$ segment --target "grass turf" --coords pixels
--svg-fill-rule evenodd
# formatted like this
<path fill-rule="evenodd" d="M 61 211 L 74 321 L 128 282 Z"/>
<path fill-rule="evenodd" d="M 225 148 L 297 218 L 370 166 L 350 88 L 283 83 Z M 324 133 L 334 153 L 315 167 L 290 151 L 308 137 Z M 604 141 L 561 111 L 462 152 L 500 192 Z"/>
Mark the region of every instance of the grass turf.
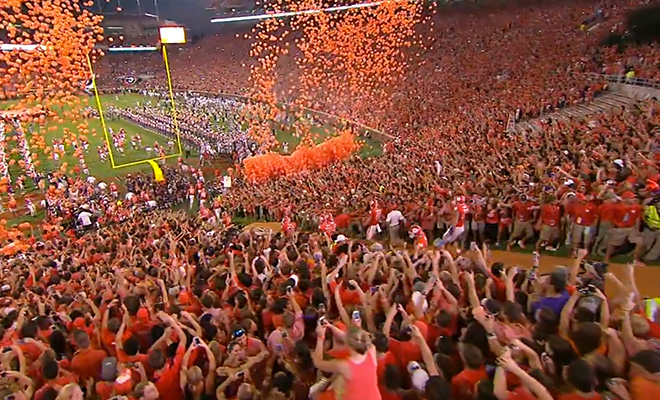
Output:
<path fill-rule="evenodd" d="M 97 146 L 101 146 L 105 143 L 105 139 L 101 122 L 99 118 L 89 118 L 87 121 L 90 132 L 87 136 L 89 149 L 85 156 L 85 161 L 92 175 L 100 179 L 111 179 L 127 173 L 134 173 L 140 171 L 147 172 L 152 168 L 146 164 L 113 169 L 109 160 L 102 163 L 97 153 Z M 143 138 L 143 147 L 152 146 L 156 141 L 162 145 L 166 144 L 166 139 L 161 135 L 124 120 L 114 120 L 106 119 L 106 125 L 116 132 L 123 128 L 126 132 L 125 155 L 121 155 L 112 147 L 113 154 L 117 165 L 153 158 L 142 149 L 134 150 L 130 147 L 130 137 L 137 133 Z M 80 162 L 73 154 L 73 147 L 65 145 L 65 153 L 57 163 L 49 156 L 39 149 L 30 149 L 38 154 L 41 164 L 37 169 L 44 172 L 58 170 L 66 161 L 68 165 L 67 172 Z M 53 139 L 58 139 L 63 137 L 64 128 L 77 133 L 76 123 L 65 120 L 63 124 L 51 119 L 43 125 L 46 131 L 44 139 L 47 146 L 52 146 Z M 101 102 L 103 110 L 109 105 L 120 107 L 134 106 L 138 103 L 143 104 L 147 99 L 142 96 L 130 94 L 124 95 L 101 95 Z M 10 175 L 14 178 L 23 174 L 23 170 L 17 163 L 9 167 Z M 92 108 L 97 109 L 95 97 L 86 98 Z M 10 101 L 0 102 L 0 109 L 5 109 L 14 103 Z M 15 147 L 15 142 L 9 142 L 5 148 L 8 153 Z M 9 158 L 18 161 L 21 154 L 13 153 Z M 25 189 L 30 190 L 32 183 L 27 180 Z M 52 130 L 48 129 L 53 126 L 58 129 Z M 27 137 L 31 134 L 25 129 Z M 91 133 L 95 129 L 97 134 Z"/>

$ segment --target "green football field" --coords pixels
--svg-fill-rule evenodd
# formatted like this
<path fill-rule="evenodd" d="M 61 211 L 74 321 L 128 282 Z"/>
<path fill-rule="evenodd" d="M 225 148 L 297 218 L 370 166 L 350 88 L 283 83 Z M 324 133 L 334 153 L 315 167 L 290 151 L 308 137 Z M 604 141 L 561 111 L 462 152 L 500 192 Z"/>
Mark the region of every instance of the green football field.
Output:
<path fill-rule="evenodd" d="M 145 172 L 151 171 L 151 167 L 147 164 L 142 164 L 119 168 L 112 168 L 110 161 L 101 162 L 97 152 L 97 146 L 102 146 L 105 142 L 101 121 L 97 118 L 88 118 L 87 123 L 90 132 L 87 136 L 89 147 L 88 151 L 85 155 L 85 161 L 92 175 L 103 180 L 111 180 L 119 176 L 140 171 Z M 106 125 L 116 131 L 123 128 L 126 132 L 125 155 L 120 155 L 113 147 L 112 150 L 116 165 L 124 164 L 148 159 L 154 157 L 153 153 L 149 154 L 144 149 L 132 150 L 130 144 L 130 137 L 137 133 L 143 138 L 142 147 L 153 147 L 154 141 L 165 146 L 167 139 L 160 135 L 133 123 L 123 120 L 112 120 L 106 115 Z M 78 164 L 78 159 L 73 156 L 74 148 L 68 145 L 65 149 L 65 155 L 56 163 L 51 156 L 45 154 L 39 149 L 30 149 L 38 154 L 41 164 L 36 168 L 43 172 L 58 170 L 65 161 L 68 165 L 68 171 Z M 135 94 L 122 94 L 118 95 L 101 95 L 100 100 L 104 110 L 110 105 L 120 108 L 142 104 L 149 101 L 153 105 L 158 104 L 156 99 Z M 77 128 L 75 122 L 65 120 L 62 124 L 52 120 L 45 124 L 46 131 L 44 139 L 47 146 L 52 146 L 53 140 L 61 138 L 65 129 L 75 132 Z M 277 140 L 282 143 L 288 143 L 289 152 L 293 151 L 301 140 L 293 134 L 293 129 L 277 129 L 276 134 Z M 24 169 L 17 164 L 20 156 L 17 152 L 11 153 L 12 149 L 16 148 L 16 142 L 8 141 L 6 151 L 10 159 L 16 160 L 16 164 L 9 168 L 11 177 L 15 177 L 24 174 Z M 380 143 L 369 139 L 360 139 L 363 143 L 361 154 L 364 158 L 381 154 L 382 150 Z M 316 142 L 320 143 L 335 134 L 334 128 L 330 126 L 313 126 L 312 131 Z M 92 108 L 97 109 L 96 99 L 90 96 L 84 99 Z M 0 109 L 5 109 L 14 103 L 9 101 L 0 101 Z M 32 184 L 29 180 L 25 183 L 27 192 L 33 189 Z M 169 158 L 168 163 L 176 163 L 176 157 Z M 196 166 L 196 159 L 186 160 Z M 26 133 L 29 137 L 27 125 L 24 125 Z M 49 130 L 51 126 L 55 126 L 56 130 Z M 197 153 L 197 149 L 193 149 L 193 156 Z M 95 137 L 91 132 L 96 129 Z M 179 150 L 175 144 L 175 151 Z"/>
<path fill-rule="evenodd" d="M 85 156 L 85 161 L 92 175 L 102 179 L 110 179 L 128 173 L 134 173 L 140 171 L 148 171 L 152 168 L 146 164 L 113 169 L 109 160 L 101 162 L 97 152 L 97 146 L 102 146 L 105 142 L 101 121 L 97 118 L 88 118 L 89 133 L 87 137 L 89 144 L 89 149 Z M 138 134 L 143 138 L 143 146 L 152 146 L 156 141 L 162 145 L 166 144 L 166 139 L 158 134 L 127 121 L 106 119 L 107 126 L 111 128 L 116 132 L 123 128 L 126 132 L 125 155 L 121 155 L 113 148 L 113 154 L 117 165 L 143 160 L 153 157 L 148 155 L 145 150 L 132 150 L 129 143 L 131 135 Z M 41 164 L 37 169 L 45 172 L 51 170 L 58 170 L 65 161 L 68 165 L 69 169 L 78 164 L 78 159 L 73 156 L 74 148 L 68 145 L 65 149 L 65 154 L 56 165 L 51 155 L 50 157 L 39 150 L 30 149 L 38 154 Z M 65 120 L 62 124 L 52 120 L 43 125 L 46 129 L 44 139 L 47 146 L 52 146 L 54 139 L 62 138 L 64 129 L 77 132 L 77 123 Z M 110 95 L 101 95 L 102 108 L 105 109 L 109 104 L 118 107 L 124 107 L 142 103 L 147 99 L 138 95 L 127 94 L 118 96 Z M 10 167 L 10 176 L 15 177 L 24 173 L 21 167 L 16 164 Z M 7 142 L 6 151 L 8 155 L 15 146 L 15 142 Z M 86 99 L 93 108 L 97 110 L 95 98 L 91 97 Z M 5 101 L 0 103 L 0 109 L 7 108 L 12 102 Z M 10 159 L 20 160 L 20 154 L 11 154 Z M 56 130 L 50 130 L 50 126 L 57 126 Z M 90 131 L 96 130 L 95 137 Z M 31 183 L 27 182 L 28 189 Z M 29 130 L 25 129 L 27 136 Z"/>

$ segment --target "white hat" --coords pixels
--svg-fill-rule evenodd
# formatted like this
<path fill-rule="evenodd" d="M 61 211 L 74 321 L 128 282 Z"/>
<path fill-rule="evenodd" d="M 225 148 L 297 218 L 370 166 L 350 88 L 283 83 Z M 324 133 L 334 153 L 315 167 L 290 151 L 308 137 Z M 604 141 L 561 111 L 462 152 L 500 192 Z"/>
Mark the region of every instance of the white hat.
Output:
<path fill-rule="evenodd" d="M 408 364 L 407 369 L 411 377 L 412 386 L 416 389 L 422 391 L 425 389 L 426 384 L 429 379 L 428 373 L 423 369 L 421 367 L 416 361 L 412 361 Z"/>
<path fill-rule="evenodd" d="M 620 159 L 617 159 L 612 162 L 622 168 L 624 167 L 624 161 Z"/>
<path fill-rule="evenodd" d="M 335 240 L 335 244 L 336 243 L 342 242 L 347 240 L 346 236 L 345 236 L 342 234 L 340 234 L 340 236 L 339 234 Z"/>

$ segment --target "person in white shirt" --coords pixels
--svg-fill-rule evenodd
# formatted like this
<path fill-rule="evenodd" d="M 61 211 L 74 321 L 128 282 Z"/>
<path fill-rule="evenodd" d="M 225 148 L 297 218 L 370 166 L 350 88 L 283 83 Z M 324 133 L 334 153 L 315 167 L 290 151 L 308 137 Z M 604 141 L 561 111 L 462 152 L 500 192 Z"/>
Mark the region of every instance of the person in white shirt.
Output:
<path fill-rule="evenodd" d="M 388 225 L 388 229 L 391 243 L 394 243 L 399 241 L 401 227 L 405 222 L 405 218 L 399 210 L 395 208 L 387 214 L 386 221 Z"/>
<path fill-rule="evenodd" d="M 92 224 L 92 218 L 91 220 L 92 214 L 86 209 L 79 213 L 79 214 L 77 218 L 80 223 L 84 229 L 88 229 L 91 228 Z"/>

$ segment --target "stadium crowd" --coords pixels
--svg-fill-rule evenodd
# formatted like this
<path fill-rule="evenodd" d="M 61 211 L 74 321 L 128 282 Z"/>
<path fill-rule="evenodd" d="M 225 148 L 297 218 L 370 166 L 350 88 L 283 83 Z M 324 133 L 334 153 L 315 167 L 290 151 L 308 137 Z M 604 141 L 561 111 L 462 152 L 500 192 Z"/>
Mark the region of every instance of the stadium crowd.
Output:
<path fill-rule="evenodd" d="M 471 252 L 456 258 L 446 249 L 428 250 L 418 245 L 413 252 L 388 250 L 384 243 L 354 241 L 337 234 L 304 233 L 287 227 L 280 234 L 267 230 L 212 227 L 182 211 L 160 210 L 148 214 L 128 215 L 123 221 L 78 236 L 49 232 L 39 241 L 18 238 L 12 252 L 3 248 L 2 336 L 5 343 L 0 390 L 4 398 L 67 399 L 95 398 L 168 399 L 208 398 L 265 399 L 380 398 L 395 399 L 634 399 L 653 398 L 660 369 L 660 353 L 655 342 L 660 328 L 645 315 L 631 264 L 619 281 L 603 264 L 586 261 L 587 250 L 580 249 L 572 265 L 544 275 L 538 272 L 539 257 L 530 258 L 529 269 L 490 262 L 488 248 L 471 245 Z M 604 282 L 615 286 L 618 294 L 605 296 Z"/>
<path fill-rule="evenodd" d="M 214 157 L 221 155 L 231 155 L 235 161 L 240 161 L 250 155 L 256 154 L 256 147 L 253 141 L 248 140 L 245 125 L 241 120 L 242 104 L 234 100 L 219 98 L 210 98 L 206 96 L 186 93 L 177 97 L 178 107 L 176 111 L 176 128 L 173 119 L 169 101 L 158 101 L 154 104 L 139 104 L 131 107 L 119 108 L 110 105 L 106 111 L 108 116 L 115 119 L 119 118 L 128 120 L 146 128 L 154 130 L 168 138 L 168 142 L 175 142 L 177 138 L 177 128 L 182 142 L 186 147 L 198 150 L 201 156 Z M 168 98 L 164 93 L 149 91 L 148 95 L 156 99 Z"/>
<path fill-rule="evenodd" d="M 595 12 L 591 3 L 551 4 L 452 11 L 438 20 L 436 49 L 404 79 L 389 104 L 356 105 L 330 97 L 314 99 L 321 108 L 377 126 L 395 136 L 381 157 L 351 159 L 322 170 L 284 177 L 256 186 L 235 175 L 229 188 L 184 163 L 166 169 L 163 183 L 141 174 L 127 177 L 124 190 L 89 177 L 84 180 L 52 173 L 44 179 L 48 217 L 41 237 L 3 231 L 0 337 L 3 343 L 0 396 L 6 399 L 241 399 L 601 400 L 650 400 L 660 388 L 660 327 L 651 302 L 643 302 L 635 282 L 635 262 L 618 277 L 588 257 L 633 251 L 635 261 L 660 260 L 660 219 L 656 205 L 660 191 L 660 105 L 655 98 L 585 118 L 546 120 L 520 133 L 504 129 L 511 115 L 531 119 L 551 109 L 588 101 L 607 87 L 579 73 L 601 67 L 608 73 L 626 69 L 654 78 L 655 48 L 642 47 L 644 58 L 631 63 L 606 50 L 604 56 L 592 45 L 600 30 L 609 30 L 622 15 L 619 8 L 638 2 L 601 1 L 600 23 L 588 32 L 578 26 Z M 189 89 L 245 87 L 229 59 L 240 59 L 236 49 L 209 53 L 214 39 L 204 39 L 197 50 L 178 53 L 174 71 Z M 234 106 L 198 95 L 181 110 L 181 133 L 197 138 L 213 128 L 214 118 Z M 493 262 L 488 244 L 534 245 L 536 250 L 525 267 Z M 147 105 L 114 113 L 171 133 L 171 118 L 161 111 Z M 540 253 L 565 245 L 574 253 L 571 265 L 540 274 Z M 282 222 L 282 232 L 234 227 L 231 216 L 267 217 Z M 200 205 L 197 216 L 170 207 L 183 202 Z M 244 136 L 238 120 L 231 130 Z"/>

